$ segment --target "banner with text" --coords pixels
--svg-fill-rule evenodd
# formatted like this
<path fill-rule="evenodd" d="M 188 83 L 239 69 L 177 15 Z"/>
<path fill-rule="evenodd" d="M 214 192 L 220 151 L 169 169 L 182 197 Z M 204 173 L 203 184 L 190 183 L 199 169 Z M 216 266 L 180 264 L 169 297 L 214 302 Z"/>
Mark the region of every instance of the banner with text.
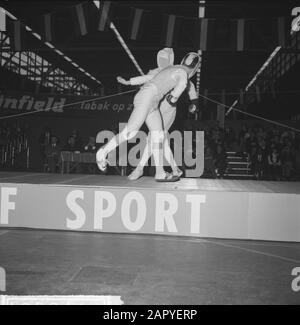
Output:
<path fill-rule="evenodd" d="M 166 189 L 154 187 L 123 186 L 128 184 L 127 178 L 115 178 L 114 185 L 105 184 L 93 187 L 62 185 L 57 186 L 42 184 L 0 184 L 0 227 L 25 227 L 30 228 L 117 233 L 168 235 L 225 238 L 288 241 L 300 242 L 300 236 L 299 195 L 283 193 L 263 193 L 192 189 L 193 179 L 189 179 L 189 189 Z M 103 182 L 107 179 L 104 175 Z"/>
<path fill-rule="evenodd" d="M 15 92 L 4 92 L 0 91 L 0 116 L 8 114 L 15 114 L 32 111 L 40 111 L 41 113 L 54 114 L 60 113 L 66 114 L 79 115 L 79 116 L 99 113 L 116 114 L 122 116 L 128 116 L 133 108 L 133 99 L 135 92 L 124 95 L 117 95 L 113 97 L 101 99 L 100 97 L 84 96 L 76 96 L 52 94 L 35 94 Z"/>

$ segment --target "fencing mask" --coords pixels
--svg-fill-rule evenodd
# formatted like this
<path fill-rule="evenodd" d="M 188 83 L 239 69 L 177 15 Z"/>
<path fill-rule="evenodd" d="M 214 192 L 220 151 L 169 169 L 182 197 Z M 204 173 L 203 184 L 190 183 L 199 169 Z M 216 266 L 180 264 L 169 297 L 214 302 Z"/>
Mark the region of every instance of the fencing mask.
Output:
<path fill-rule="evenodd" d="M 163 69 L 169 66 L 174 64 L 174 53 L 172 48 L 165 48 L 161 50 L 160 50 L 157 55 L 157 64 L 159 68 Z"/>
<path fill-rule="evenodd" d="M 194 75 L 197 71 L 200 65 L 201 61 L 200 55 L 195 52 L 191 52 L 187 54 L 186 54 L 184 58 L 182 59 L 181 64 L 182 65 L 190 69 L 189 76 L 189 78 L 193 77 Z"/>

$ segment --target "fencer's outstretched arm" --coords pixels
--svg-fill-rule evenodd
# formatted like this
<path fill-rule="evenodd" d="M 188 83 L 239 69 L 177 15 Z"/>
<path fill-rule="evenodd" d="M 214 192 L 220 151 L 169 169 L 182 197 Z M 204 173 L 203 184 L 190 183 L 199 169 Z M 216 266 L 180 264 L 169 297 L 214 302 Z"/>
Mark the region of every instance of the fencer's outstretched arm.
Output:
<path fill-rule="evenodd" d="M 130 81 L 130 85 L 134 86 L 135 85 L 140 85 L 145 83 L 149 81 L 154 77 L 150 75 L 143 75 L 145 76 L 141 76 L 130 78 L 129 83 Z"/>
<path fill-rule="evenodd" d="M 161 69 L 152 69 L 154 70 L 150 70 L 147 75 L 142 76 L 132 77 L 129 81 L 131 86 L 132 85 L 140 85 L 145 83 L 151 80 L 160 70 Z"/>
<path fill-rule="evenodd" d="M 186 72 L 182 70 L 177 70 L 172 77 L 175 78 L 175 79 L 177 82 L 176 86 L 174 88 L 171 93 L 172 97 L 177 98 L 177 100 L 185 89 L 186 89 L 188 80 Z"/>
<path fill-rule="evenodd" d="M 140 85 L 145 83 L 149 81 L 154 77 L 154 72 L 153 74 L 151 70 L 147 75 L 134 77 L 130 78 L 128 81 L 123 78 L 119 76 L 117 77 L 117 81 L 122 84 L 125 85 L 132 85 L 132 86 L 136 85 Z"/>

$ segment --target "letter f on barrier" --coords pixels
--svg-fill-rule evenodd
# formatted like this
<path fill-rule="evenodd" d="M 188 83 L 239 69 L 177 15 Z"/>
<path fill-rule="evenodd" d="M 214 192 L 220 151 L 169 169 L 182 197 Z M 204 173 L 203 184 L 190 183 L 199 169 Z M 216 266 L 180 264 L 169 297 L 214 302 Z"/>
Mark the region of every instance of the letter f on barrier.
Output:
<path fill-rule="evenodd" d="M 6 291 L 6 274 L 5 270 L 1 267 L 0 268 L 0 293 L 1 291 L 4 292 Z"/>

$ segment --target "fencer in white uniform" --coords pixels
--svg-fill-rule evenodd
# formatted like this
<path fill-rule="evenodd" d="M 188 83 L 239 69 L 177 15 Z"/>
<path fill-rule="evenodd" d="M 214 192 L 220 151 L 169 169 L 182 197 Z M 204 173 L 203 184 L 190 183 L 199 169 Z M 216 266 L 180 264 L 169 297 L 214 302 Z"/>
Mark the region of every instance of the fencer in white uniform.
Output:
<path fill-rule="evenodd" d="M 170 149 L 168 138 L 168 132 L 174 121 L 176 116 L 176 105 L 172 105 L 167 101 L 166 96 L 160 103 L 159 108 L 161 115 L 164 129 L 165 133 L 164 144 L 164 155 L 172 170 L 173 176 L 178 177 L 182 176 L 182 172 L 178 166 Z M 168 66 L 173 65 L 174 61 L 174 51 L 170 48 L 164 48 L 158 52 L 157 57 L 157 62 L 158 68 L 149 71 L 149 73 L 157 73 Z M 149 138 L 144 149 L 140 160 L 138 165 L 132 172 L 128 177 L 131 180 L 135 180 L 139 178 L 143 175 L 143 170 L 152 153 L 151 151 L 150 138 Z M 198 102 L 198 96 L 194 85 L 189 79 L 187 88 L 189 97 L 191 104 L 189 107 L 189 111 L 192 112 L 196 110 Z M 127 85 L 131 83 L 126 81 L 122 78 L 118 77 L 117 80 L 123 84 Z M 135 80 L 132 77 L 131 80 Z"/>
<path fill-rule="evenodd" d="M 170 105 L 175 105 L 178 99 L 187 86 L 189 80 L 196 72 L 200 64 L 200 56 L 194 52 L 190 52 L 185 56 L 180 65 L 170 66 L 155 74 L 148 74 L 144 76 L 137 77 L 130 81 L 130 85 L 143 85 L 134 98 L 134 107 L 127 124 L 123 130 L 118 135 L 114 137 L 105 145 L 98 150 L 96 157 L 98 167 L 102 170 L 106 169 L 107 161 L 107 155 L 119 145 L 135 136 L 145 120 L 150 132 L 150 137 L 151 149 L 154 159 L 156 170 L 155 179 L 158 181 L 174 181 L 174 175 L 166 173 L 161 162 L 161 152 L 165 137 L 161 115 L 158 109 L 159 103 L 167 94 L 166 99 Z"/>

